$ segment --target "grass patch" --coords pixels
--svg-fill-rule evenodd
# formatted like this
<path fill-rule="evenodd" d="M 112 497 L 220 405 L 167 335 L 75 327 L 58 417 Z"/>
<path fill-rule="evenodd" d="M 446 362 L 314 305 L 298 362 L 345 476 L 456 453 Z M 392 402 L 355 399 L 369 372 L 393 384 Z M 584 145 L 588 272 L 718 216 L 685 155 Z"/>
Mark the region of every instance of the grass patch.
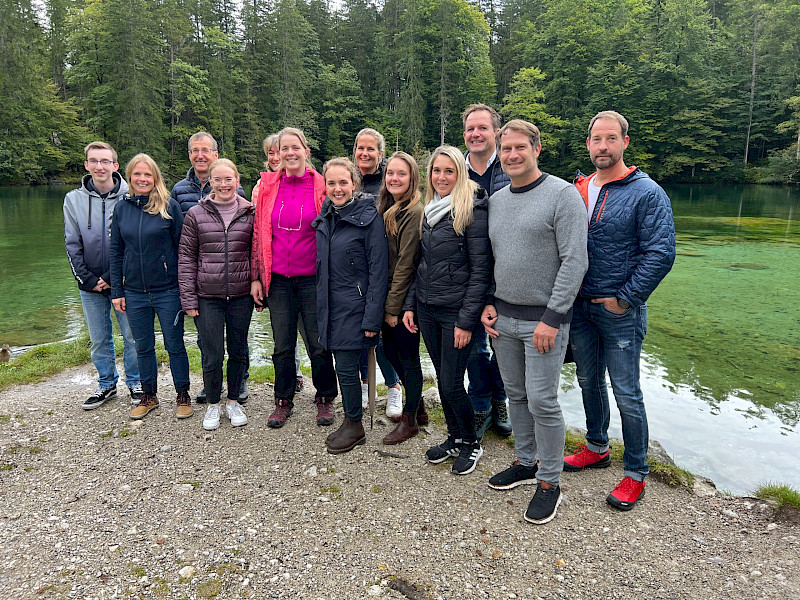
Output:
<path fill-rule="evenodd" d="M 13 463 L 6 463 L 4 464 L 0 464 L 0 471 L 9 471 L 16 467 Z"/>
<path fill-rule="evenodd" d="M 202 483 L 201 481 L 192 480 L 189 480 L 185 481 L 181 481 L 180 484 L 182 485 L 187 484 L 185 485 L 190 485 L 194 488 L 196 489 L 200 487 L 201 487 Z"/>
<path fill-rule="evenodd" d="M 161 578 L 157 578 L 153 583 L 151 590 L 156 596 L 160 598 L 164 598 L 168 597 L 169 593 L 169 588 L 167 583 L 165 579 Z"/>
<path fill-rule="evenodd" d="M 29 350 L 10 362 L 6 363 L 0 363 L 0 391 L 13 385 L 37 382 L 67 368 L 85 364 L 90 361 L 89 344 L 89 336 L 83 336 L 71 341 L 59 342 L 37 346 Z"/>
<path fill-rule="evenodd" d="M 28 446 L 27 449 L 30 455 L 40 454 L 43 450 L 41 447 L 37 446 Z"/>
<path fill-rule="evenodd" d="M 374 486 L 373 486 L 371 491 L 376 494 L 381 492 L 382 490 L 382 488 L 380 486 L 376 485 Z"/>
<path fill-rule="evenodd" d="M 338 494 L 341 492 L 340 488 L 336 485 L 331 485 L 329 486 L 321 486 L 320 488 L 321 492 L 325 493 Z"/>
<path fill-rule="evenodd" d="M 140 566 L 133 566 L 130 571 L 131 575 L 133 575 L 140 578 L 144 576 L 146 576 L 146 571 L 144 567 Z"/>
<path fill-rule="evenodd" d="M 800 509 L 800 491 L 789 485 L 776 483 L 767 483 L 758 486 L 753 493 L 754 496 L 762 499 L 769 500 L 776 505 L 776 509 L 786 506 L 790 506 L 796 509 Z"/>
<path fill-rule="evenodd" d="M 11 417 L 11 415 L 4 414 L 0 414 L 0 425 L 4 425 L 10 423 Z"/>
<path fill-rule="evenodd" d="M 198 585 L 197 589 L 198 595 L 202 598 L 213 598 L 219 595 L 222 590 L 222 582 L 218 580 L 212 580 Z"/>

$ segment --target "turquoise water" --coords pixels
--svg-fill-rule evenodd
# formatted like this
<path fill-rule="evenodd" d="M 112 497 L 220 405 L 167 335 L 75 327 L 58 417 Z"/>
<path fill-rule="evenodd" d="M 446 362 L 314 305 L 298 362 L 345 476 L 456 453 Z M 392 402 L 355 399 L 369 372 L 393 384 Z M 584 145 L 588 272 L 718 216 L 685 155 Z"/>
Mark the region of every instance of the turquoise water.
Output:
<path fill-rule="evenodd" d="M 800 372 L 800 293 L 800 192 L 795 189 L 761 186 L 672 186 L 667 189 L 673 202 L 678 238 L 678 255 L 674 269 L 648 301 L 649 326 L 641 370 L 652 439 L 659 439 L 680 466 L 713 479 L 720 487 L 735 493 L 745 493 L 764 481 L 781 481 L 800 487 L 800 470 L 795 456 L 800 449 Z M 78 336 L 84 329 L 79 297 L 64 251 L 62 201 L 68 187 L 0 188 L 0 344 L 8 342 L 16 353 L 28 346 Z M 267 312 L 253 319 L 251 351 L 255 363 L 268 362 L 271 344 Z M 583 425 L 583 408 L 574 378 L 565 372 L 562 401 L 568 425 Z M 612 410 L 612 435 L 620 435 L 618 414 Z"/>

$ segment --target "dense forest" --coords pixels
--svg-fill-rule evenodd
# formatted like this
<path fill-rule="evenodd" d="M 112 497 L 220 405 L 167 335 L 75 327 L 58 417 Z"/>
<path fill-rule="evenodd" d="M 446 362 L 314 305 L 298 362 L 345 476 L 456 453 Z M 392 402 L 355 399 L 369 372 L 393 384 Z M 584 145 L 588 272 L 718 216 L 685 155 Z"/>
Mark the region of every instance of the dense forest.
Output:
<path fill-rule="evenodd" d="M 0 5 L 0 183 L 42 182 L 82 172 L 82 146 L 90 139 L 104 139 L 119 149 L 121 163 L 138 151 L 149 152 L 174 179 L 188 166 L 186 143 L 190 134 L 202 128 L 217 136 L 221 153 L 239 163 L 244 177 L 252 181 L 263 163 L 262 138 L 286 125 L 300 126 L 308 135 L 316 159 L 349 153 L 356 131 L 370 125 L 386 135 L 388 150 L 404 149 L 421 155 L 443 142 L 462 144 L 460 110 L 473 101 L 496 105 L 504 118 L 521 117 L 535 122 L 543 132 L 542 164 L 546 170 L 567 177 L 588 163 L 584 143 L 588 119 L 599 110 L 614 108 L 629 117 L 632 141 L 626 157 L 659 180 L 800 182 L 800 0 L 376 0 L 1 0 Z"/>

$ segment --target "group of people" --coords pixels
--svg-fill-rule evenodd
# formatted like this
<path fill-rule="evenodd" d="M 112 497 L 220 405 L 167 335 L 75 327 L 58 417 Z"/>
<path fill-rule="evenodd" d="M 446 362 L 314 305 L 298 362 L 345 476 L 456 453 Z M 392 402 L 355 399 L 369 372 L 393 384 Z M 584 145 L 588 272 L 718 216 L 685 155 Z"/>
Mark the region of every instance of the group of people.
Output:
<path fill-rule="evenodd" d="M 646 328 L 646 300 L 671 267 L 675 256 L 675 235 L 669 198 L 645 173 L 624 163 L 628 124 L 621 114 L 604 110 L 590 121 L 586 143 L 596 172 L 570 183 L 539 170 L 540 134 L 535 125 L 515 118 L 501 127 L 499 114 L 487 104 L 472 104 L 463 112 L 465 152 L 441 145 L 430 155 L 423 201 L 419 168 L 413 156 L 399 150 L 386 159 L 383 136 L 373 129 L 361 130 L 354 141 L 353 158 L 333 157 L 317 173 L 304 132 L 289 126 L 264 140 L 265 169 L 247 201 L 235 163 L 220 157 L 213 136 L 200 131 L 189 139 L 190 170 L 168 195 L 158 166 L 147 154 L 134 155 L 120 178 L 115 150 L 101 141 L 87 145 L 83 185 L 66 196 L 64 206 L 67 253 L 80 288 L 99 385 L 82 407 L 90 411 L 115 395 L 117 380 L 110 314 L 112 305 L 123 336 L 125 377 L 135 406 L 130 417 L 139 420 L 158 407 L 154 320 L 158 316 L 177 397 L 176 417 L 192 417 L 188 361 L 183 338 L 183 314 L 194 317 L 201 351 L 204 388 L 196 402 L 207 404 L 202 427 L 212 431 L 221 425 L 224 357 L 228 353 L 224 413 L 233 427 L 247 424 L 248 335 L 253 312 L 268 308 L 274 341 L 274 408 L 266 424 L 276 428 L 288 422 L 303 381 L 298 355 L 298 332 L 310 359 L 318 426 L 334 424 L 334 401 L 341 390 L 344 418 L 326 440 L 327 451 L 338 455 L 365 443 L 364 414 L 367 351 L 374 347 L 389 391 L 387 414 L 396 424 L 382 442 L 397 445 L 416 435 L 428 418 L 422 398 L 421 335 L 433 364 L 447 427 L 447 438 L 425 452 L 431 464 L 452 460 L 453 474 L 472 473 L 483 453 L 481 438 L 492 424 L 501 436 L 513 432 L 517 460 L 487 483 L 499 491 L 525 484 L 537 485 L 524 519 L 540 525 L 553 519 L 561 501 L 560 473 L 609 466 L 609 406 L 606 378 L 608 372 L 621 416 L 625 446 L 623 479 L 606 499 L 614 507 L 629 511 L 644 494 L 648 439 L 647 420 L 639 380 L 639 359 Z M 558 399 L 559 376 L 569 346 L 575 361 L 587 419 L 586 446 L 564 457 L 565 425 Z"/>

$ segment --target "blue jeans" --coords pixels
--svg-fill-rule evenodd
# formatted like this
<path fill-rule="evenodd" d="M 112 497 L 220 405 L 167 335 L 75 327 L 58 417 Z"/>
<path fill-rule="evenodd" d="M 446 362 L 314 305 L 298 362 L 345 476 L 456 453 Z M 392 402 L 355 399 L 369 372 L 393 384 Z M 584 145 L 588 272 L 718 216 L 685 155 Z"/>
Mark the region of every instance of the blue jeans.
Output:
<path fill-rule="evenodd" d="M 492 399 L 505 402 L 506 395 L 496 356 L 490 352 L 488 338 L 486 332 L 476 332 L 475 340 L 467 367 L 467 372 L 469 381 L 468 393 L 476 413 L 489 413 L 492 409 Z"/>
<path fill-rule="evenodd" d="M 562 324 L 557 333 L 553 347 L 548 353 L 540 353 L 533 344 L 533 333 L 539 322 L 510 318 L 499 314 L 495 327 L 499 335 L 493 342 L 509 402 L 509 413 L 514 436 L 516 456 L 522 465 L 532 467 L 539 460 L 538 479 L 554 485 L 558 485 L 563 467 L 565 436 L 565 425 L 558 397 L 558 391 L 561 369 L 568 344 L 570 324 Z"/>
<path fill-rule="evenodd" d="M 91 359 L 98 372 L 98 384 L 103 389 L 107 389 L 116 385 L 119 377 L 116 367 L 112 322 L 110 316 L 110 310 L 114 312 L 123 338 L 123 360 L 126 384 L 130 389 L 140 383 L 139 368 L 137 360 L 136 345 L 126 314 L 113 310 L 110 295 L 80 290 L 80 295 L 84 314 L 91 341 Z"/>
<path fill-rule="evenodd" d="M 175 392 L 189 391 L 189 364 L 183 338 L 184 328 L 184 313 L 182 312 L 178 288 L 170 290 L 147 293 L 125 291 L 126 311 L 131 329 L 136 340 L 139 369 L 144 393 L 155 394 L 157 391 L 158 366 L 155 350 L 155 336 L 154 319 L 157 315 L 160 324 L 165 346 L 169 356 L 170 366 Z"/>
<path fill-rule="evenodd" d="M 380 336 L 376 349 L 376 362 L 383 376 L 386 387 L 394 387 L 400 383 L 400 378 L 391 362 L 386 356 L 382 337 Z M 361 381 L 366 382 L 368 378 L 368 351 L 364 350 L 360 356 L 358 368 L 360 373 Z"/>
<path fill-rule="evenodd" d="M 642 342 L 646 333 L 646 305 L 631 308 L 621 314 L 612 313 L 601 304 L 578 298 L 574 306 L 570 340 L 576 364 L 578 381 L 582 391 L 587 427 L 587 449 L 603 454 L 609 447 L 608 431 L 610 414 L 606 377 L 607 370 L 621 418 L 624 446 L 624 475 L 641 482 L 650 471 L 646 459 L 649 437 L 647 418 L 640 383 L 639 367 Z"/>

